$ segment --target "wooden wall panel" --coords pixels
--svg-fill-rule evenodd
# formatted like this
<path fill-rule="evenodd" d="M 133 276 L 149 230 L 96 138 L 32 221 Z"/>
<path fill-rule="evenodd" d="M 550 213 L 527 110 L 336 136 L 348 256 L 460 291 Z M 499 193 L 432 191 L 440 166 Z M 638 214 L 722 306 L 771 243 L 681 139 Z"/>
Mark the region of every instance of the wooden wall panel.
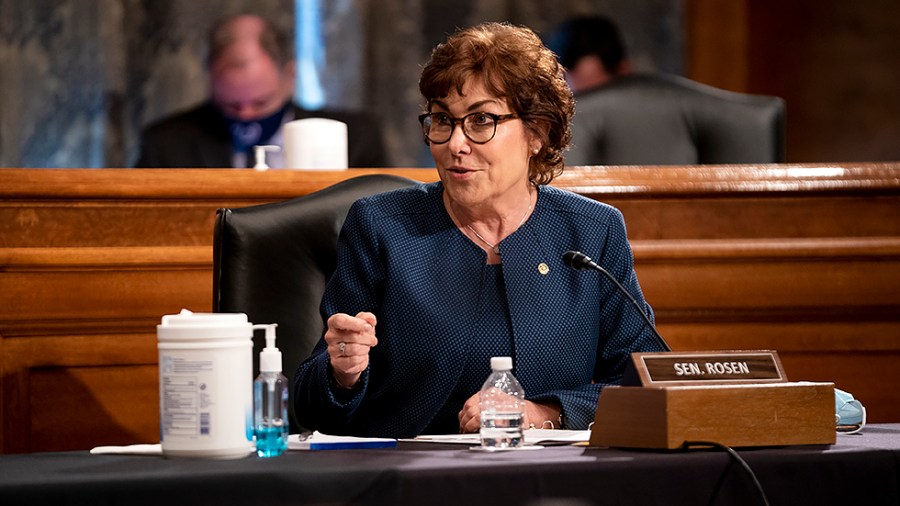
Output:
<path fill-rule="evenodd" d="M 86 441 L 101 441 L 109 445 L 131 444 L 137 441 L 159 441 L 159 407 L 158 368 L 153 364 L 149 365 L 83 367 L 66 367 L 34 368 L 29 373 L 29 401 L 31 451 L 84 450 Z"/>
<path fill-rule="evenodd" d="M 678 350 L 735 349 L 776 349 L 791 379 L 832 381 L 860 398 L 869 409 L 870 421 L 900 421 L 900 392 L 884 386 L 897 384 L 900 351 L 900 164 L 840 164 L 827 166 L 801 165 L 571 168 L 553 184 L 617 206 L 625 216 L 642 286 L 655 311 L 661 334 Z M 314 172 L 231 170 L 34 170 L 0 169 L 0 452 L 90 448 L 96 445 L 158 441 L 157 357 L 155 327 L 161 316 L 184 308 L 208 312 L 211 301 L 212 224 L 217 207 L 240 207 L 305 195 L 343 179 L 375 171 Z M 427 182 L 437 177 L 432 169 L 403 169 L 387 171 Z"/>
<path fill-rule="evenodd" d="M 0 243 L 5 247 L 27 248 L 32 247 L 124 247 L 147 246 L 192 246 L 211 229 L 215 213 L 208 203 L 119 201 L 98 200 L 93 202 L 30 202 L 20 207 L 11 202 L 0 209 Z M 24 229 L 28 231 L 27 235 L 14 233 Z"/>
<path fill-rule="evenodd" d="M 638 272 L 646 296 L 651 303 L 671 310 L 702 309 L 709 311 L 732 310 L 758 314 L 766 309 L 775 312 L 811 308 L 845 311 L 851 308 L 865 308 L 900 302 L 900 286 L 897 278 L 886 273 L 900 273 L 900 238 L 886 238 L 849 245 L 831 240 L 773 241 L 758 245 L 741 242 L 736 244 L 713 242 L 703 251 L 703 241 L 681 242 L 669 248 L 657 241 L 647 249 L 642 241 L 633 241 Z"/>
<path fill-rule="evenodd" d="M 842 0 L 686 0 L 685 6 L 686 56 L 685 75 L 700 82 L 738 92 L 779 96 L 786 101 L 787 115 L 786 161 L 790 162 L 873 161 L 895 161 L 900 159 L 900 122 L 895 121 L 900 113 L 900 97 L 895 90 L 900 77 L 900 66 L 895 55 L 900 4 L 894 0 L 872 0 L 864 2 L 849 2 Z"/>
<path fill-rule="evenodd" d="M 749 32 L 747 0 L 687 0 L 685 4 L 686 60 L 686 75 L 691 78 L 717 87 L 739 92 L 747 91 L 749 66 L 748 57 Z"/>
<path fill-rule="evenodd" d="M 149 333 L 150 324 L 145 326 L 143 332 L 109 333 L 79 329 L 77 321 L 70 321 L 74 334 L 11 337 L 2 335 L 3 406 L 2 433 L 5 452 L 45 451 L 69 449 L 85 449 L 114 440 L 121 444 L 158 441 L 158 377 L 155 372 L 158 358 L 155 329 Z M 153 402 L 147 400 L 154 395 Z"/>
<path fill-rule="evenodd" d="M 603 200 L 620 209 L 625 216 L 630 238 L 667 240 L 676 239 L 754 239 L 775 238 L 900 236 L 900 220 L 884 219 L 897 210 L 897 196 L 872 194 L 865 198 L 838 196 L 823 199 L 819 196 L 767 197 L 755 196 L 724 198 L 689 197 L 682 199 L 668 198 L 665 206 L 653 205 L 657 200 L 640 200 L 620 199 L 615 196 Z"/>
<path fill-rule="evenodd" d="M 91 331 L 106 324 L 114 326 L 143 326 L 140 331 L 152 331 L 160 315 L 176 312 L 185 307 L 198 311 L 210 311 L 212 285 L 211 270 L 212 254 L 211 245 L 197 247 L 121 248 L 0 248 L 0 264 L 5 268 L 0 277 L 4 282 L 4 289 L 0 291 L 0 320 L 3 324 L 2 333 L 6 338 L 24 335 L 54 335 L 61 327 L 70 332 L 74 330 Z"/>

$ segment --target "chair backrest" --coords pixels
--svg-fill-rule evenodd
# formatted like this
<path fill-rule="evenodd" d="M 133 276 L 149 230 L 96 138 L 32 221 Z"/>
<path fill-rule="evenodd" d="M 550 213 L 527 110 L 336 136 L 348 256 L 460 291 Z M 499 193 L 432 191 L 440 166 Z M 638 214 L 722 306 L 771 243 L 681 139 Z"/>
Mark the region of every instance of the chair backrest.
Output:
<path fill-rule="evenodd" d="M 292 381 L 294 371 L 301 361 L 307 358 L 322 335 L 324 326 L 318 309 L 325 285 L 336 266 L 336 246 L 339 233 L 351 204 L 361 197 L 417 184 L 414 180 L 388 174 L 372 174 L 349 179 L 308 195 L 285 201 L 242 208 L 218 210 L 214 229 L 213 312 L 246 312 L 250 321 L 257 324 L 277 323 L 277 346 L 282 351 L 284 374 Z M 258 374 L 258 355 L 265 344 L 261 332 L 254 336 L 254 375 Z M 298 425 L 292 412 L 290 423 L 292 432 L 296 432 Z"/>
<path fill-rule="evenodd" d="M 673 165 L 748 163 L 783 163 L 785 156 L 785 103 L 780 97 L 736 93 L 712 87 L 678 76 L 662 74 L 622 76 L 604 86 L 576 96 L 576 113 L 573 122 L 573 146 L 565 155 L 566 165 Z"/>

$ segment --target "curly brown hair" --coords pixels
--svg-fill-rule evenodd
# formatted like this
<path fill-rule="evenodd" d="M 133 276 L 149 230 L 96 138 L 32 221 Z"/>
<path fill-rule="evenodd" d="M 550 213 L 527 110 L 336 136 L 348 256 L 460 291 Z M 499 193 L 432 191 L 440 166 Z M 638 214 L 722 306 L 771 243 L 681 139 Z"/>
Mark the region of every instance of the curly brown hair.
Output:
<path fill-rule="evenodd" d="M 548 184 L 564 170 L 563 153 L 571 141 L 571 122 L 575 108 L 573 95 L 564 78 L 564 71 L 554 55 L 531 29 L 506 23 L 489 22 L 457 31 L 447 41 L 436 46 L 420 77 L 419 89 L 426 101 L 426 108 L 429 112 L 434 101 L 447 97 L 453 90 L 460 95 L 464 86 L 470 79 L 482 79 L 488 92 L 507 101 L 523 122 L 526 128 L 541 140 L 541 151 L 530 160 L 529 179 L 536 184 Z"/>

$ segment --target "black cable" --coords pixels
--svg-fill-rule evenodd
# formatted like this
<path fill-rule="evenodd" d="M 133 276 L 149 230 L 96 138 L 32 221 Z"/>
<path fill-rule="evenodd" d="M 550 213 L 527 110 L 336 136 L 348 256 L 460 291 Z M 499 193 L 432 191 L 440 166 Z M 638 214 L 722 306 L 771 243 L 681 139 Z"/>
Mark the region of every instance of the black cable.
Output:
<path fill-rule="evenodd" d="M 750 467 L 736 451 L 730 447 L 716 442 L 696 441 L 685 441 L 682 446 L 686 449 L 699 446 L 709 446 L 723 450 L 735 461 L 741 466 L 750 477 L 759 495 L 762 504 L 766 506 L 770 505 L 761 484 Z M 714 499 L 718 493 L 718 486 L 713 498 Z"/>
<path fill-rule="evenodd" d="M 665 339 L 660 335 L 655 326 L 636 300 L 621 283 L 613 275 L 582 252 L 572 250 L 566 252 L 563 256 L 563 260 L 566 265 L 577 270 L 589 268 L 598 271 L 615 284 L 620 293 L 624 294 L 643 319 L 646 325 L 650 328 L 658 343 L 662 347 L 664 351 L 672 351 Z"/>
<path fill-rule="evenodd" d="M 710 497 L 708 502 L 708 506 L 715 506 L 721 491 L 727 481 L 732 468 L 734 464 L 734 460 L 728 460 L 726 466 L 720 474 L 716 482 L 716 484 Z"/>

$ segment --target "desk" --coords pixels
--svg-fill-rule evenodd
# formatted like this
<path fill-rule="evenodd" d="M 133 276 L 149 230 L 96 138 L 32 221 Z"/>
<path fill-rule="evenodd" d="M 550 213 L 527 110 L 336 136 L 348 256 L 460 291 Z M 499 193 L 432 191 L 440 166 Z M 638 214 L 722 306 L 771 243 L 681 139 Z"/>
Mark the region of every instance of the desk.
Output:
<path fill-rule="evenodd" d="M 551 498 L 579 498 L 578 504 L 708 504 L 720 480 L 721 486 L 716 504 L 760 504 L 749 479 L 723 452 L 708 450 L 665 452 L 575 447 L 550 447 L 539 450 L 490 454 L 468 451 L 465 447 L 404 442 L 395 450 L 293 451 L 274 459 L 247 458 L 233 461 L 171 460 L 154 456 L 91 455 L 86 452 L 41 453 L 0 456 L 0 504 L 164 504 L 168 505 L 279 504 L 475 505 L 538 505 Z M 900 504 L 900 424 L 869 425 L 860 435 L 839 435 L 836 445 L 741 450 L 740 454 L 756 473 L 772 505 L 819 504 L 883 504 Z"/>
<path fill-rule="evenodd" d="M 195 311 L 211 310 L 213 224 L 217 207 L 240 207 L 306 195 L 348 178 L 381 171 L 425 181 L 437 179 L 435 169 L 352 169 L 344 171 L 272 171 L 200 169 L 0 169 L 0 453 L 81 450 L 102 444 L 131 444 L 159 437 L 158 353 L 155 327 L 161 316 L 188 308 Z M 900 384 L 900 287 L 900 162 L 814 165 L 774 164 L 713 166 L 620 167 L 570 167 L 552 184 L 613 205 L 623 211 L 644 296 L 653 307 L 659 331 L 675 350 L 777 349 L 790 381 L 830 381 L 866 404 L 871 422 L 900 423 L 900 389 L 888 387 Z M 297 364 L 284 364 L 289 377 Z"/>

